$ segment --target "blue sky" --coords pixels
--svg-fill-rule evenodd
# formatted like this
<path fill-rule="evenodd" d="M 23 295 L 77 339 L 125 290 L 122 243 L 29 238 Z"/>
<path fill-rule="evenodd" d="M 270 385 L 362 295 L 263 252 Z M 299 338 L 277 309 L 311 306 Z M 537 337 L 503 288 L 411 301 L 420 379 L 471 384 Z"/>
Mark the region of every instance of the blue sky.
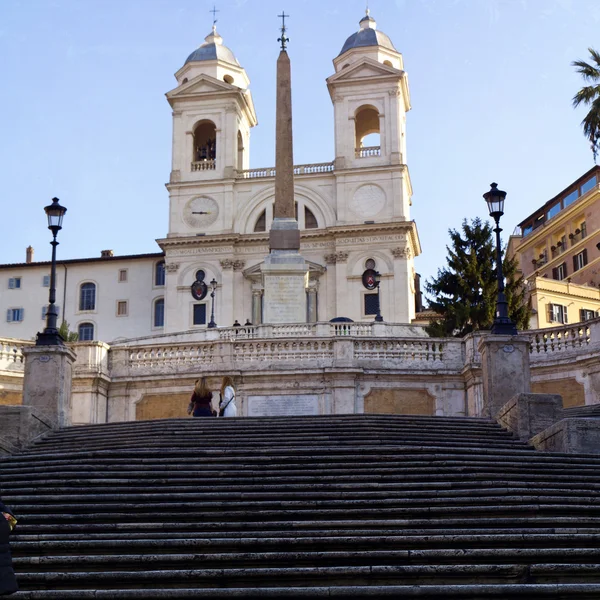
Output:
<path fill-rule="evenodd" d="M 170 174 L 171 110 L 163 95 L 175 86 L 174 74 L 210 31 L 212 2 L 190 0 L 0 0 L 0 118 L 1 232 L 0 263 L 24 262 L 26 245 L 34 245 L 37 260 L 49 260 L 51 250 L 43 207 L 56 195 L 68 208 L 58 250 L 59 258 L 96 257 L 103 248 L 126 254 L 159 251 L 154 240 L 167 234 L 169 197 L 164 185 Z M 416 270 L 428 279 L 445 263 L 448 227 L 459 228 L 463 217 L 488 216 L 482 195 L 494 180 L 508 193 L 502 225 L 507 235 L 516 224 L 594 165 L 592 155 L 579 125 L 585 109 L 573 110 L 570 100 L 582 83 L 569 64 L 576 59 L 587 59 L 589 45 L 600 49 L 600 1 L 590 0 L 370 0 L 371 13 L 404 57 L 413 108 L 408 114 L 407 137 L 409 168 L 414 190 L 412 215 L 418 226 L 423 252 L 416 260 Z M 355 0 L 219 0 L 218 30 L 249 75 L 259 124 L 251 133 L 251 168 L 274 166 L 275 64 L 278 52 L 278 15 L 283 8 L 289 15 L 289 54 L 292 61 L 295 164 L 333 161 L 333 111 L 324 79 L 333 73 L 332 61 L 365 12 L 365 2 Z"/>

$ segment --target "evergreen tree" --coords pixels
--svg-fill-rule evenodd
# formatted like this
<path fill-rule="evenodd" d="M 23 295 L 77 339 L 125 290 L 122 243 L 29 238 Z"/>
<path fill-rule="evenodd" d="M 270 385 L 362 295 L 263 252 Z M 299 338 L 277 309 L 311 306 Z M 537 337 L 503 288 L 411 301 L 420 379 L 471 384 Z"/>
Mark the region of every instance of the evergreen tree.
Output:
<path fill-rule="evenodd" d="M 496 264 L 496 254 L 493 230 L 491 225 L 476 218 L 469 224 L 465 218 L 462 224 L 461 231 L 449 230 L 451 246 L 447 246 L 447 267 L 438 270 L 437 277 L 425 284 L 426 292 L 430 295 L 428 307 L 442 317 L 427 326 L 427 332 L 434 337 L 463 336 L 473 331 L 491 328 L 494 317 L 497 289 Z M 509 316 L 517 323 L 517 327 L 521 329 L 527 328 L 530 311 L 525 298 L 525 290 L 522 277 L 516 277 L 517 264 L 515 259 L 509 261 L 505 258 L 503 262 L 504 273 L 506 281 L 505 292 L 509 307 Z"/>
<path fill-rule="evenodd" d="M 73 332 L 69 330 L 69 324 L 64 320 L 63 320 L 58 330 L 59 333 L 65 342 L 74 342 L 78 341 L 78 332 Z"/>

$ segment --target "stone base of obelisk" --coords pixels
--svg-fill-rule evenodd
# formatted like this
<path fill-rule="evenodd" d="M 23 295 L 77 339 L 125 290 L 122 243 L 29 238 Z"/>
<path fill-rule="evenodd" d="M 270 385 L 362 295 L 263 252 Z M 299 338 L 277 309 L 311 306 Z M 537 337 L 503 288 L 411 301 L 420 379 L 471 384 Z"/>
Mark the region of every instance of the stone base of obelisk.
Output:
<path fill-rule="evenodd" d="M 301 323 L 307 321 L 307 294 L 306 294 L 308 267 L 304 259 L 298 252 L 282 250 L 273 250 L 270 255 L 266 257 L 262 266 L 263 286 L 263 322 L 267 324 L 288 323 Z"/>
<path fill-rule="evenodd" d="M 307 296 L 306 291 L 308 284 L 308 265 L 298 251 L 299 245 L 299 232 L 296 220 L 288 218 L 276 218 L 273 222 L 270 233 L 270 254 L 266 257 L 261 269 L 263 278 L 263 322 L 267 324 L 288 323 L 301 323 L 307 321 Z"/>

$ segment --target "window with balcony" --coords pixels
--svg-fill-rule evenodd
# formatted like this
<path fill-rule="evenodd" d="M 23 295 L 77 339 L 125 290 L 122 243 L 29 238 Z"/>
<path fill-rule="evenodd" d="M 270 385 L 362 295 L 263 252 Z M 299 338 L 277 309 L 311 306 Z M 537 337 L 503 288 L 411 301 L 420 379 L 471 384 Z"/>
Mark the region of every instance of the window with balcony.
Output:
<path fill-rule="evenodd" d="M 96 284 L 88 282 L 81 285 L 80 289 L 79 308 L 80 311 L 92 311 L 96 309 Z"/>
<path fill-rule="evenodd" d="M 374 106 L 362 106 L 355 112 L 355 154 L 356 158 L 363 158 L 379 156 L 381 152 L 380 143 L 380 117 L 379 112 Z"/>
<path fill-rule="evenodd" d="M 546 250 L 538 248 L 536 251 L 536 258 L 532 259 L 532 263 L 536 269 L 540 268 L 548 262 L 548 255 Z"/>
<path fill-rule="evenodd" d="M 583 251 L 573 256 L 573 267 L 574 271 L 578 271 L 587 265 L 588 260 L 587 259 L 587 251 L 585 248 Z"/>

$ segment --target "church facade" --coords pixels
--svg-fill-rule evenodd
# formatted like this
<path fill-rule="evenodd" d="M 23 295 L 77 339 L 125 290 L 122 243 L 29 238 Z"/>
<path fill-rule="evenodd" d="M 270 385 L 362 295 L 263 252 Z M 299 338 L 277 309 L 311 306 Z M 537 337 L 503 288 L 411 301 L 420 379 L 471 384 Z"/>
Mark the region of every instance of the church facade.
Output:
<path fill-rule="evenodd" d="M 214 320 L 220 326 L 230 326 L 235 322 L 264 323 L 262 266 L 269 251 L 269 231 L 273 218 L 275 168 L 249 169 L 251 130 L 258 123 L 246 72 L 214 28 L 176 73 L 177 86 L 166 94 L 173 117 L 173 156 L 168 188 L 170 205 L 168 229 L 155 254 L 121 257 L 105 251 L 100 258 L 60 261 L 56 280 L 60 320 L 65 319 L 83 340 L 111 341 L 207 328 L 213 312 L 211 293 L 214 289 Z M 326 83 L 332 100 L 335 122 L 335 155 L 330 163 L 294 166 L 294 202 L 300 237 L 300 252 L 309 267 L 305 284 L 306 322 L 320 322 L 339 317 L 371 322 L 379 310 L 387 322 L 410 324 L 415 316 L 415 281 L 414 258 L 421 252 L 416 225 L 410 218 L 411 186 L 406 157 L 406 114 L 410 107 L 410 95 L 402 56 L 368 13 L 333 61 L 334 71 Z M 0 337 L 29 339 L 42 329 L 49 263 L 29 262 L 0 266 L 0 306 L 3 316 Z M 367 289 L 361 276 L 369 268 L 380 273 L 379 289 Z"/>

